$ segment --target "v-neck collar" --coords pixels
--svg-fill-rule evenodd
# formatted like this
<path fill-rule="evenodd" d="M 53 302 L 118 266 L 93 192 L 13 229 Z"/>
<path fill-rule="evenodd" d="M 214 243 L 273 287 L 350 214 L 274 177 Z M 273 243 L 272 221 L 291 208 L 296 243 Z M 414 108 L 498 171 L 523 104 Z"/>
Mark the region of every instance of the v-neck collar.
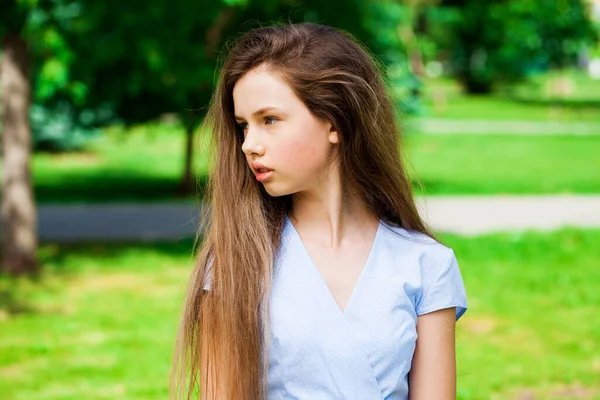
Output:
<path fill-rule="evenodd" d="M 333 305 L 342 315 L 346 315 L 350 307 L 360 288 L 363 277 L 370 265 L 375 252 L 378 241 L 382 228 L 382 221 L 380 220 L 368 255 L 360 274 L 354 285 L 353 289 L 347 301 L 344 310 L 341 309 L 334 296 L 303 242 L 298 232 L 288 216 L 286 214 L 285 218 L 294 240 L 295 239 L 305 258 L 309 268 L 316 276 L 330 301 Z"/>

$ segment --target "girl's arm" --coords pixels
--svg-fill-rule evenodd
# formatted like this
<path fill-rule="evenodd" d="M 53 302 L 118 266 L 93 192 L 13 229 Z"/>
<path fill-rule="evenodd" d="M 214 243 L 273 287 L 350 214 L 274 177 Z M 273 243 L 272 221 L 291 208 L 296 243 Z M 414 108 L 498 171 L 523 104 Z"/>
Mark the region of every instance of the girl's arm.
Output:
<path fill-rule="evenodd" d="M 409 400 L 456 400 L 456 369 L 455 346 L 455 330 L 456 316 L 455 307 L 435 311 L 419 316 L 417 322 L 417 333 L 418 337 L 409 378 Z"/>

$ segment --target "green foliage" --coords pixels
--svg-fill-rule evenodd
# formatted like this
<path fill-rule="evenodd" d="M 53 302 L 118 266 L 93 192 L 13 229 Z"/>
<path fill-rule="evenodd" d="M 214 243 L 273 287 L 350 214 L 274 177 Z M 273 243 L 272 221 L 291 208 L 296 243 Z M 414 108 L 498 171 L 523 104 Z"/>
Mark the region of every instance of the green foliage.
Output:
<path fill-rule="evenodd" d="M 0 38 L 1 38 L 10 33 L 21 33 L 23 29 L 29 10 L 34 9 L 37 5 L 37 0 L 9 0 L 2 5 L 2 12 L 0 15 Z"/>
<path fill-rule="evenodd" d="M 330 24 L 351 32 L 376 50 L 386 47 L 374 40 L 377 31 L 366 27 L 365 8 L 362 1 L 307 1 L 291 0 L 284 2 L 274 1 L 228 1 L 216 2 L 212 0 L 174 2 L 165 0 L 153 0 L 141 9 L 137 2 L 110 0 L 104 2 L 86 1 L 81 23 L 86 28 L 69 38 L 70 46 L 84 62 L 72 66 L 72 78 L 85 82 L 88 89 L 87 105 L 93 108 L 97 103 L 109 101 L 114 107 L 115 113 L 127 123 L 145 122 L 167 112 L 179 113 L 186 125 L 199 120 L 203 115 L 214 87 L 219 55 L 223 55 L 223 46 L 244 31 L 262 24 L 278 21 L 298 22 L 307 20 Z"/>
<path fill-rule="evenodd" d="M 106 106 L 98 105 L 96 110 L 90 110 L 85 104 L 88 88 L 86 84 L 72 77 L 73 64 L 82 62 L 73 51 L 68 42 L 69 35 L 77 34 L 73 20 L 81 15 L 81 2 L 65 0 L 52 0 L 40 1 L 30 0 L 28 1 L 9 1 L 7 12 L 0 15 L 0 38 L 7 34 L 20 34 L 28 43 L 30 58 L 29 67 L 32 87 L 33 103 L 30 112 L 34 150 L 53 151 L 67 151 L 80 149 L 89 138 L 97 134 L 97 125 L 107 122 Z M 90 114 L 101 116 L 90 118 Z"/>
<path fill-rule="evenodd" d="M 99 126 L 115 120 L 109 108 L 83 109 L 76 109 L 68 102 L 55 102 L 51 108 L 35 104 L 30 108 L 30 117 L 34 149 L 36 151 L 62 152 L 82 150 L 89 142 L 101 133 Z"/>
<path fill-rule="evenodd" d="M 378 32 L 373 38 L 375 51 L 379 50 L 378 58 L 386 68 L 388 85 L 391 89 L 399 117 L 406 115 L 421 115 L 421 102 L 418 94 L 423 83 L 411 72 L 405 46 L 400 39 L 398 32 L 399 24 L 411 24 L 411 8 L 394 0 L 386 1 L 366 2 L 365 7 L 365 25 L 372 32 Z"/>
<path fill-rule="evenodd" d="M 106 111 L 126 124 L 133 124 L 154 119 L 165 113 L 177 113 L 186 126 L 197 123 L 202 117 L 214 88 L 218 59 L 227 43 L 244 31 L 265 23 L 311 21 L 332 25 L 350 32 L 369 47 L 384 64 L 400 65 L 405 61 L 395 30 L 395 14 L 384 11 L 392 8 L 392 1 L 364 2 L 357 0 L 308 1 L 294 0 L 192 0 L 183 1 L 153 0 L 145 2 L 143 7 L 134 0 L 48 0 L 44 1 L 13 2 L 8 15 L 19 16 L 18 32 L 28 41 L 32 58 L 31 71 L 35 109 L 33 113 L 34 141 L 47 149 L 74 149 L 79 142 L 68 138 L 93 135 L 95 127 L 108 119 L 96 118 L 94 123 L 81 123 L 80 113 L 97 114 Z M 404 69 L 396 78 L 396 86 L 409 87 L 410 78 Z"/>
<path fill-rule="evenodd" d="M 455 76 L 459 78 L 470 93 L 486 93 L 493 90 L 495 83 L 516 81 L 536 71 L 565 67 L 574 63 L 578 54 L 584 46 L 598 39 L 598 33 L 590 19 L 587 0 L 547 0 L 533 1 L 511 0 L 496 1 L 460 0 L 444 0 L 439 8 L 433 8 L 429 14 L 439 22 L 444 21 L 431 33 L 440 47 L 449 52 L 449 59 Z"/>

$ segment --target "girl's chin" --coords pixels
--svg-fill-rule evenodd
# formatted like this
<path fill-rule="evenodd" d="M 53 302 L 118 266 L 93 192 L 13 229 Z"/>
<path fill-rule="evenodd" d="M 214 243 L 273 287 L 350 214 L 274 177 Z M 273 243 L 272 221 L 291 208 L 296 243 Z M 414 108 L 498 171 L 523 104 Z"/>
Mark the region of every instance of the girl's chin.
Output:
<path fill-rule="evenodd" d="M 278 185 L 274 182 L 264 182 L 263 186 L 266 192 L 272 197 L 279 197 L 292 194 L 296 192 L 294 191 L 289 188 L 282 187 L 281 185 Z"/>

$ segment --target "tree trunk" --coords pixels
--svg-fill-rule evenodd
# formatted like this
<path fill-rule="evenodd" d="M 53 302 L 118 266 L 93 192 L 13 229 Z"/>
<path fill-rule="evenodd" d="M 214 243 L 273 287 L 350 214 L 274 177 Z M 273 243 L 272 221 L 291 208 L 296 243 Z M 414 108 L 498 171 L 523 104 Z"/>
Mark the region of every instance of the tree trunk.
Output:
<path fill-rule="evenodd" d="M 31 92 L 28 74 L 28 66 L 29 62 L 26 42 L 17 34 L 8 34 L 4 37 L 2 62 L 0 66 L 2 130 L 2 147 L 3 169 L 1 217 L 2 227 L 2 269 L 8 273 L 17 274 L 35 272 L 38 267 L 36 258 L 37 244 L 37 214 L 34 202 L 30 170 L 31 144 L 31 133 L 29 121 L 29 110 L 31 98 Z"/>
<path fill-rule="evenodd" d="M 186 123 L 186 137 L 185 160 L 184 174 L 180 182 L 180 186 L 179 190 L 181 195 L 189 195 L 195 193 L 196 186 L 194 186 L 195 178 L 193 167 L 194 139 L 194 131 L 196 126 L 195 119 L 192 117 L 183 119 Z M 212 24 L 207 31 L 205 49 L 205 57 L 209 59 L 213 58 L 216 54 L 223 35 L 223 32 L 235 14 L 235 7 L 226 6 L 220 9 Z"/>
<path fill-rule="evenodd" d="M 180 194 L 184 195 L 188 195 L 193 194 L 195 189 L 194 184 L 193 162 L 194 144 L 194 124 L 190 122 L 186 124 L 185 160 L 184 173 L 182 179 L 180 183 Z"/>
<path fill-rule="evenodd" d="M 235 14 L 235 8 L 233 7 L 227 6 L 220 9 L 212 24 L 207 31 L 207 36 L 205 48 L 205 57 L 210 59 L 217 53 L 218 47 L 222 39 L 223 32 Z"/>
<path fill-rule="evenodd" d="M 419 0 L 406 2 L 409 10 L 409 17 L 407 21 L 399 23 L 397 27 L 397 33 L 406 50 L 410 72 L 415 77 L 417 82 L 411 89 L 411 95 L 418 98 L 421 97 L 421 83 L 424 78 L 424 66 L 422 53 L 418 41 L 417 32 L 422 22 L 423 2 Z"/>

